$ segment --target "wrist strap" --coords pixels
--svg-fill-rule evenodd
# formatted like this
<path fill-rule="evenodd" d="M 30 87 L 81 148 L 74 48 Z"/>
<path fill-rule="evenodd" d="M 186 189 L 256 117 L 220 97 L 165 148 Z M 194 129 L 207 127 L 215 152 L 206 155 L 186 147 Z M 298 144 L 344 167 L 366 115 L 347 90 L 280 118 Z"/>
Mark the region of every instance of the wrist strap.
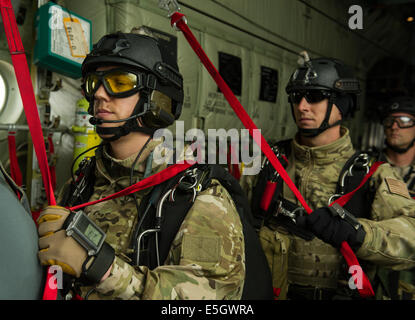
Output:
<path fill-rule="evenodd" d="M 82 276 L 87 280 L 93 283 L 99 283 L 104 275 L 108 270 L 112 264 L 114 260 L 115 256 L 115 251 L 108 243 L 104 242 L 101 249 L 98 254 L 94 258 L 94 259 L 90 267 L 86 271 L 85 268 L 90 259 L 87 259 L 84 263 L 82 269 L 83 269 Z"/>

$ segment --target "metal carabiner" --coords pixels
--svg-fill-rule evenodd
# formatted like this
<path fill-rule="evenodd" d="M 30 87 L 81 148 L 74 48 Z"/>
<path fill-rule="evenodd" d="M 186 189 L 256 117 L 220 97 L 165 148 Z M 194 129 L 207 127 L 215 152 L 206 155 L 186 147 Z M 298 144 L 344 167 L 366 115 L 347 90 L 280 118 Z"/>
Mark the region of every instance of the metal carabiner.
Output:
<path fill-rule="evenodd" d="M 282 201 L 280 201 L 278 207 L 274 216 L 276 217 L 280 214 L 281 214 L 288 217 L 295 223 L 296 223 L 297 212 L 305 210 L 301 207 L 298 207 L 296 208 L 292 211 L 290 211 L 286 209 L 282 206 Z"/>
<path fill-rule="evenodd" d="M 352 171 L 354 166 L 358 164 L 356 163 L 361 160 L 363 160 L 362 167 L 365 167 L 366 169 L 366 175 L 369 171 L 369 158 L 368 154 L 364 153 L 362 153 L 355 159 L 353 163 L 350 167 L 348 171 L 349 175 L 349 176 L 353 176 L 353 175 Z"/>
<path fill-rule="evenodd" d="M 288 215 L 295 224 L 296 224 L 297 212 L 303 212 L 304 210 L 304 208 L 300 207 L 299 207 L 295 209 Z"/>
<path fill-rule="evenodd" d="M 330 206 L 332 202 L 333 202 L 342 196 L 342 194 L 335 194 L 331 196 L 328 200 L 328 201 L 327 205 Z"/>
<path fill-rule="evenodd" d="M 181 9 L 177 1 L 178 0 L 159 0 L 159 8 L 168 11 L 168 16 L 169 18 L 174 14 L 172 13 L 177 12 L 181 10 Z"/>
<path fill-rule="evenodd" d="M 180 178 L 178 182 L 173 188 L 170 197 L 170 201 L 175 201 L 175 195 L 174 197 L 177 188 L 179 187 L 183 190 L 187 191 L 191 189 L 193 190 L 193 201 L 192 199 L 193 203 L 195 199 L 198 191 L 197 192 L 196 187 L 199 191 L 201 189 L 201 185 L 200 184 L 198 185 L 197 175 L 196 173 L 196 169 L 192 169 L 194 170 L 190 170 L 186 171 L 184 175 Z M 183 182 L 184 178 L 190 178 L 195 179 L 191 182 Z M 183 184 L 188 184 L 186 185 Z"/>

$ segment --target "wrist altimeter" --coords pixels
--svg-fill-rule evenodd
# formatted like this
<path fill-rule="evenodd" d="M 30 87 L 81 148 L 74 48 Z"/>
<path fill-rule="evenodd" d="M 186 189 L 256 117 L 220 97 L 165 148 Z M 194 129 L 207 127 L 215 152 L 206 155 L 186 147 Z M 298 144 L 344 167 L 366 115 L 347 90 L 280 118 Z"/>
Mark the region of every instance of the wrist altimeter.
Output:
<path fill-rule="evenodd" d="M 82 278 L 91 284 L 100 282 L 105 273 L 108 271 L 114 260 L 115 256 L 115 252 L 111 245 L 105 242 L 106 234 L 82 211 L 71 212 L 64 224 L 63 228 L 66 232 L 67 237 L 71 237 L 85 249 L 89 257 L 84 262 L 82 268 Z"/>
<path fill-rule="evenodd" d="M 77 211 L 73 217 L 70 221 L 66 230 L 66 235 L 70 236 L 76 240 L 87 252 L 89 256 L 95 256 L 101 249 L 105 239 L 107 235 L 82 211 Z"/>

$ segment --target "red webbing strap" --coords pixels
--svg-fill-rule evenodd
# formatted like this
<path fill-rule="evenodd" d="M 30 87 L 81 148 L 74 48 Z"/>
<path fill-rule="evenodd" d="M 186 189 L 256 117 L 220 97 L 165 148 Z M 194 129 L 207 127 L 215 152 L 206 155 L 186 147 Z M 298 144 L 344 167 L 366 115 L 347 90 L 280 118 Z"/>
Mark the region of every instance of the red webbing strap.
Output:
<path fill-rule="evenodd" d="M 275 192 L 277 186 L 277 182 L 271 181 L 267 181 L 266 184 L 266 186 L 260 202 L 260 208 L 265 211 L 268 211 L 270 204 Z"/>
<path fill-rule="evenodd" d="M 2 18 L 10 52 L 24 108 L 35 151 L 39 164 L 39 168 L 41 172 L 48 202 L 51 206 L 56 204 L 51 183 L 46 152 L 41 124 L 39 117 L 30 75 L 26 58 L 20 36 L 17 26 L 12 6 L 9 0 L 0 0 Z"/>
<path fill-rule="evenodd" d="M 227 155 L 228 166 L 228 170 L 235 179 L 239 181 L 241 176 L 239 165 L 238 163 L 232 163 L 232 159 L 235 159 L 236 155 L 236 148 L 230 142 L 229 147 L 229 151 Z"/>
<path fill-rule="evenodd" d="M 185 162 L 183 163 L 179 163 L 172 165 L 161 171 L 138 182 L 118 192 L 104 198 L 90 202 L 82 204 L 69 208 L 72 211 L 76 211 L 87 206 L 92 205 L 105 201 L 128 195 L 135 192 L 160 184 L 175 176 L 179 173 L 185 170 L 194 165 L 194 162 Z"/>
<path fill-rule="evenodd" d="M 311 208 L 306 203 L 304 199 L 281 164 L 268 144 L 262 134 L 254 134 L 254 130 L 257 128 L 229 87 L 211 62 L 184 20 L 185 15 L 178 12 L 176 12 L 171 15 L 171 26 L 179 28 L 199 58 L 219 87 L 232 108 L 243 124 L 270 162 L 280 175 L 284 181 L 294 194 L 308 214 L 312 212 Z M 350 247 L 346 242 L 343 242 L 340 250 L 349 265 L 349 267 L 353 265 L 359 265 L 358 261 Z M 363 289 L 358 288 L 359 292 L 362 297 L 368 297 L 374 295 L 373 289 L 368 281 L 364 283 Z"/>
<path fill-rule="evenodd" d="M 10 164 L 10 171 L 11 177 L 20 188 L 22 185 L 22 175 L 18 162 L 16 151 L 16 141 L 15 136 L 16 132 L 14 132 L 10 131 L 8 135 L 8 145 Z M 20 199 L 20 195 L 19 193 L 19 197 Z"/>
<path fill-rule="evenodd" d="M 33 89 L 27 62 L 23 46 L 17 25 L 13 9 L 10 0 L 0 0 L 0 9 L 5 32 L 14 69 L 25 112 L 35 151 L 38 161 L 49 206 L 50 205 L 57 205 L 52 188 L 46 152 L 41 125 L 39 117 Z M 49 286 L 50 281 L 54 281 L 52 273 L 47 272 L 46 283 L 44 291 L 43 299 L 48 300 L 56 300 L 57 296 L 57 288 Z"/>
<path fill-rule="evenodd" d="M 310 213 L 313 211 L 308 206 L 305 201 L 279 161 L 278 160 L 265 139 L 261 134 L 254 134 L 254 130 L 259 130 L 256 126 L 245 110 L 221 76 L 207 56 L 185 22 L 183 20 L 184 15 L 175 11 L 171 18 L 171 24 L 176 26 L 181 30 L 191 46 L 221 90 L 232 108 L 250 134 L 274 167 L 296 196 L 306 211 Z"/>

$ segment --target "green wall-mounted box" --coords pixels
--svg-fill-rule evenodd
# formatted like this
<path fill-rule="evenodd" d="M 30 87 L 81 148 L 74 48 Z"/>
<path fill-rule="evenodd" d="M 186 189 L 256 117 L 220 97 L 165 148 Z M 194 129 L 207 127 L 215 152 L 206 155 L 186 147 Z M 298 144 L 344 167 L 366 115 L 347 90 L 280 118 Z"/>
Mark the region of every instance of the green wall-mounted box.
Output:
<path fill-rule="evenodd" d="M 64 75 L 76 79 L 81 77 L 81 65 L 87 53 L 90 52 L 92 45 L 92 22 L 52 2 L 49 2 L 39 8 L 36 15 L 35 24 L 36 38 L 34 54 L 34 63 L 39 66 Z"/>

